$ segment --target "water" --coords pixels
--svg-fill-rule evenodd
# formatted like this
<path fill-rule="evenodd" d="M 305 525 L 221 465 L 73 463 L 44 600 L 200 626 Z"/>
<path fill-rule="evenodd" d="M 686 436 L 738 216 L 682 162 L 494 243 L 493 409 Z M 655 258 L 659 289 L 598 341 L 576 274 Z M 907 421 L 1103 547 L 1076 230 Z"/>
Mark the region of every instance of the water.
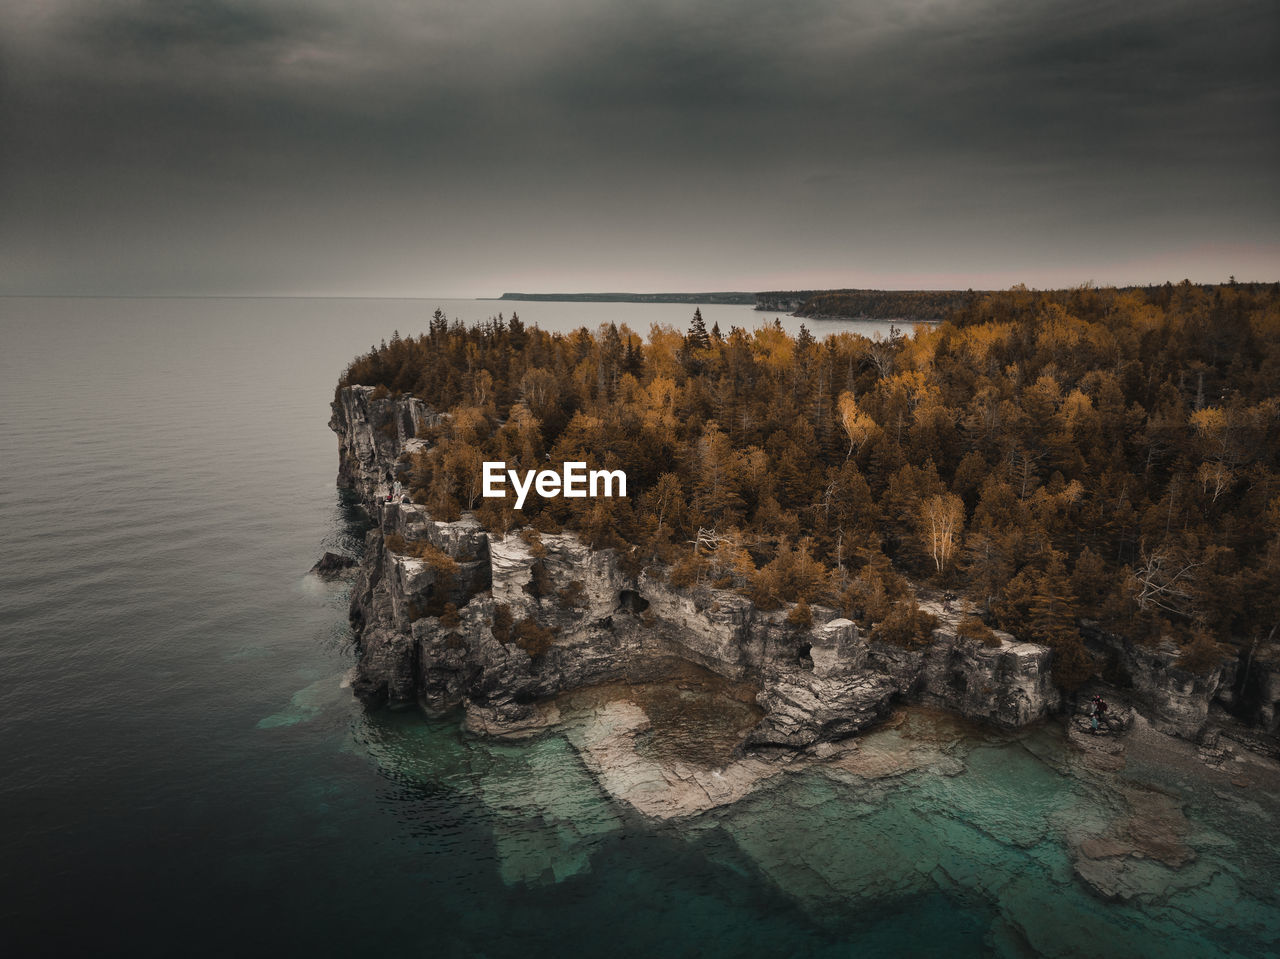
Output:
<path fill-rule="evenodd" d="M 351 357 L 394 331 L 417 333 L 436 306 L 468 322 L 516 307 L 524 320 L 560 330 L 606 322 L 688 324 L 685 305 L 503 303 L 469 301 L 0 299 L 0 669 L 0 822 L 3 934 L 7 954 L 255 955 L 396 953 L 434 955 L 988 955 L 1275 955 L 1278 815 L 1276 799 L 1256 789 L 1223 799 L 1202 781 L 1159 765 L 1106 775 L 1079 765 L 1050 726 L 1011 738 L 945 724 L 923 734 L 910 723 L 867 740 L 867 754 L 914 758 L 893 777 L 813 771 L 782 777 L 742 803 L 686 824 L 651 824 L 603 793 L 565 738 L 502 746 L 464 737 L 452 721 L 427 722 L 412 711 L 366 713 L 340 684 L 351 663 L 343 590 L 303 575 L 324 548 L 354 546 L 361 524 L 335 492 L 336 444 L 325 423 L 336 376 Z M 1178 871 L 1150 862 L 1152 896 L 1125 904 L 1101 902 L 1072 876 L 1067 838 L 1123 814 L 1126 787 L 1156 780 L 1186 807 L 1198 860 Z M 704 307 L 707 323 L 750 325 L 773 318 L 741 307 Z M 887 325 L 811 324 L 819 331 Z"/>

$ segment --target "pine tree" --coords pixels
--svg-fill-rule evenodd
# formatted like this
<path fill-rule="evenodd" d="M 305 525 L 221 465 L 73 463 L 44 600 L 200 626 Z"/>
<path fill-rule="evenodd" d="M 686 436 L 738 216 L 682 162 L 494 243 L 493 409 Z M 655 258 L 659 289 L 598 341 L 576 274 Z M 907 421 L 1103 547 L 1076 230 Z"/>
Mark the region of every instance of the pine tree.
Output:
<path fill-rule="evenodd" d="M 1053 549 L 1043 571 L 1034 581 L 1034 587 L 1029 606 L 1029 615 L 1032 627 L 1038 637 L 1047 638 L 1075 632 L 1075 605 L 1076 601 L 1061 553 Z"/>
<path fill-rule="evenodd" d="M 1095 672 L 1092 658 L 1084 647 L 1075 624 L 1076 613 L 1075 606 L 1076 601 L 1061 552 L 1050 551 L 1049 560 L 1043 572 L 1036 579 L 1029 606 L 1029 616 L 1034 640 L 1049 646 L 1053 651 L 1052 674 L 1056 684 L 1068 691 L 1075 691 Z"/>
<path fill-rule="evenodd" d="M 713 421 L 706 425 L 695 449 L 696 474 L 694 490 L 694 504 L 702 524 L 712 527 L 736 523 L 745 504 L 737 491 L 737 462 L 731 442 Z"/>
<path fill-rule="evenodd" d="M 1106 598 L 1110 581 L 1103 559 L 1091 549 L 1086 546 L 1076 560 L 1071 581 L 1071 588 L 1076 595 L 1080 609 L 1087 615 L 1096 616 Z"/>
<path fill-rule="evenodd" d="M 686 340 L 687 347 L 692 351 L 709 349 L 712 344 L 699 308 L 696 308 Z"/>
<path fill-rule="evenodd" d="M 639 379 L 643 375 L 644 367 L 643 350 L 638 346 L 634 345 L 630 337 L 627 337 L 623 361 L 623 367 L 624 371 L 631 374 Z"/>

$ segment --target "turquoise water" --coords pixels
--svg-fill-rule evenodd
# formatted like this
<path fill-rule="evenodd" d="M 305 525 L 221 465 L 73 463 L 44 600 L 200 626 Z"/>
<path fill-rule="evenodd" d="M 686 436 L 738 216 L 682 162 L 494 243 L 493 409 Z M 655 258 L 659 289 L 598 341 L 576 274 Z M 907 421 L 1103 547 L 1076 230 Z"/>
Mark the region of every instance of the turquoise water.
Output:
<path fill-rule="evenodd" d="M 903 758 L 890 775 L 818 767 L 777 777 L 741 803 L 686 822 L 650 822 L 603 793 L 564 736 L 500 745 L 465 737 L 452 720 L 427 721 L 412 711 L 366 713 L 342 684 L 351 663 L 345 589 L 303 575 L 324 548 L 355 546 L 361 519 L 335 494 L 336 444 L 325 423 L 335 378 L 350 357 L 386 335 L 420 329 L 436 302 L 255 300 L 0 300 L 0 521 L 5 548 L 0 555 L 0 862 L 4 939 L 15 955 L 321 955 L 383 953 L 441 956 L 637 955 L 866 956 L 918 955 L 1253 956 L 1277 954 L 1280 803 L 1259 789 L 1236 790 L 1156 760 L 1109 773 L 1086 765 L 1050 726 L 1008 737 L 919 714 L 864 741 L 864 754 Z M 1134 863 L 1130 902 L 1103 902 L 1074 875 L 1070 841 L 1102 833 L 1148 795 L 1162 796 L 1186 812 L 1195 859 L 1177 870 L 1153 861 Z M 543 324 L 685 322 L 685 306 L 527 304 L 519 312 Z M 738 307 L 706 308 L 707 321 L 751 323 L 763 317 Z M 467 320 L 510 305 L 459 301 L 440 305 Z"/>

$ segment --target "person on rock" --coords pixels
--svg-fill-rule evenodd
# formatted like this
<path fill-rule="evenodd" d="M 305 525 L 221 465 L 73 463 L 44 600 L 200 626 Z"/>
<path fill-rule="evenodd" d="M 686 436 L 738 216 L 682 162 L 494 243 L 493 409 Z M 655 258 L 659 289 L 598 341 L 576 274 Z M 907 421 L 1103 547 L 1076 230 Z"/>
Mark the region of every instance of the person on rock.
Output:
<path fill-rule="evenodd" d="M 1098 732 L 1100 727 L 1100 723 L 1108 708 L 1106 703 L 1099 694 L 1095 694 L 1092 698 L 1090 709 L 1091 725 L 1092 732 Z"/>

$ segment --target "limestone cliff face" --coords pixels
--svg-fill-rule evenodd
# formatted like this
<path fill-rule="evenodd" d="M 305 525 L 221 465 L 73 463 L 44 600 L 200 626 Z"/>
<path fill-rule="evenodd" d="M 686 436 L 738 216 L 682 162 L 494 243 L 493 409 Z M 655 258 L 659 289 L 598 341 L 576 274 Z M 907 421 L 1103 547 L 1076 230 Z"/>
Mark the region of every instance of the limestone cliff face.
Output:
<path fill-rule="evenodd" d="M 1218 693 L 1218 699 L 1228 711 L 1268 735 L 1280 734 L 1280 644 L 1255 644 L 1242 652 L 1238 660 L 1230 662 L 1224 670 L 1223 681 Z"/>
<path fill-rule="evenodd" d="M 809 299 L 813 295 L 812 291 L 790 291 L 786 292 L 769 292 L 756 294 L 756 309 L 764 311 L 792 313 L 800 309 Z"/>
<path fill-rule="evenodd" d="M 1215 702 L 1232 701 L 1230 664 L 1226 662 L 1217 665 L 1205 673 L 1192 672 L 1178 666 L 1179 650 L 1170 642 L 1154 646 L 1144 645 L 1089 625 L 1083 633 L 1092 651 L 1115 672 L 1142 712 L 1157 730 L 1189 740 L 1196 741 L 1205 729 Z"/>
<path fill-rule="evenodd" d="M 339 435 L 339 463 L 338 486 L 356 492 L 366 503 L 386 493 L 389 484 L 395 480 L 400 455 L 423 447 L 418 434 L 442 417 L 429 410 L 423 402 L 409 396 L 394 398 L 372 387 L 352 386 L 340 389 L 333 404 L 329 426 Z"/>
<path fill-rule="evenodd" d="M 1053 684 L 1047 650 L 1038 644 L 1018 642 L 1009 633 L 996 632 L 1000 646 L 988 646 L 976 641 L 957 637 L 952 626 L 935 629 L 932 645 L 912 654 L 880 643 L 872 649 L 872 660 L 905 683 L 914 675 L 914 690 L 921 702 L 951 710 L 969 718 L 985 720 L 1004 726 L 1017 727 L 1033 721 L 1059 705 L 1059 694 Z"/>
<path fill-rule="evenodd" d="M 905 699 L 943 706 L 968 716 L 1014 727 L 1040 718 L 1058 705 L 1046 648 L 1004 637 L 999 648 L 988 648 L 941 628 L 928 650 L 909 650 L 868 642 L 855 624 L 817 606 L 811 628 L 789 625 L 783 611 L 762 611 L 734 591 L 675 589 L 657 575 L 629 576 L 613 552 L 592 550 L 571 533 L 526 540 L 518 536 L 492 537 L 471 517 L 448 523 L 434 520 L 419 506 L 385 500 L 403 452 L 421 448 L 420 432 L 438 416 L 414 398 L 376 398 L 366 386 L 340 390 L 330 424 L 340 438 L 340 484 L 358 493 L 374 520 L 352 593 L 352 619 L 360 652 L 353 688 L 372 701 L 415 701 L 433 713 L 461 707 L 472 729 L 508 733 L 535 728 L 555 718 L 555 695 L 604 682 L 661 680 L 689 660 L 731 680 L 751 683 L 766 714 L 743 747 L 798 749 L 851 735 L 886 716 L 893 702 Z M 427 561 L 412 555 L 418 543 L 430 543 L 458 562 L 458 574 L 445 578 Z M 403 554 L 387 548 L 387 535 L 405 544 Z M 457 607 L 456 617 L 441 614 L 446 601 Z M 495 616 L 511 625 L 495 629 Z"/>

